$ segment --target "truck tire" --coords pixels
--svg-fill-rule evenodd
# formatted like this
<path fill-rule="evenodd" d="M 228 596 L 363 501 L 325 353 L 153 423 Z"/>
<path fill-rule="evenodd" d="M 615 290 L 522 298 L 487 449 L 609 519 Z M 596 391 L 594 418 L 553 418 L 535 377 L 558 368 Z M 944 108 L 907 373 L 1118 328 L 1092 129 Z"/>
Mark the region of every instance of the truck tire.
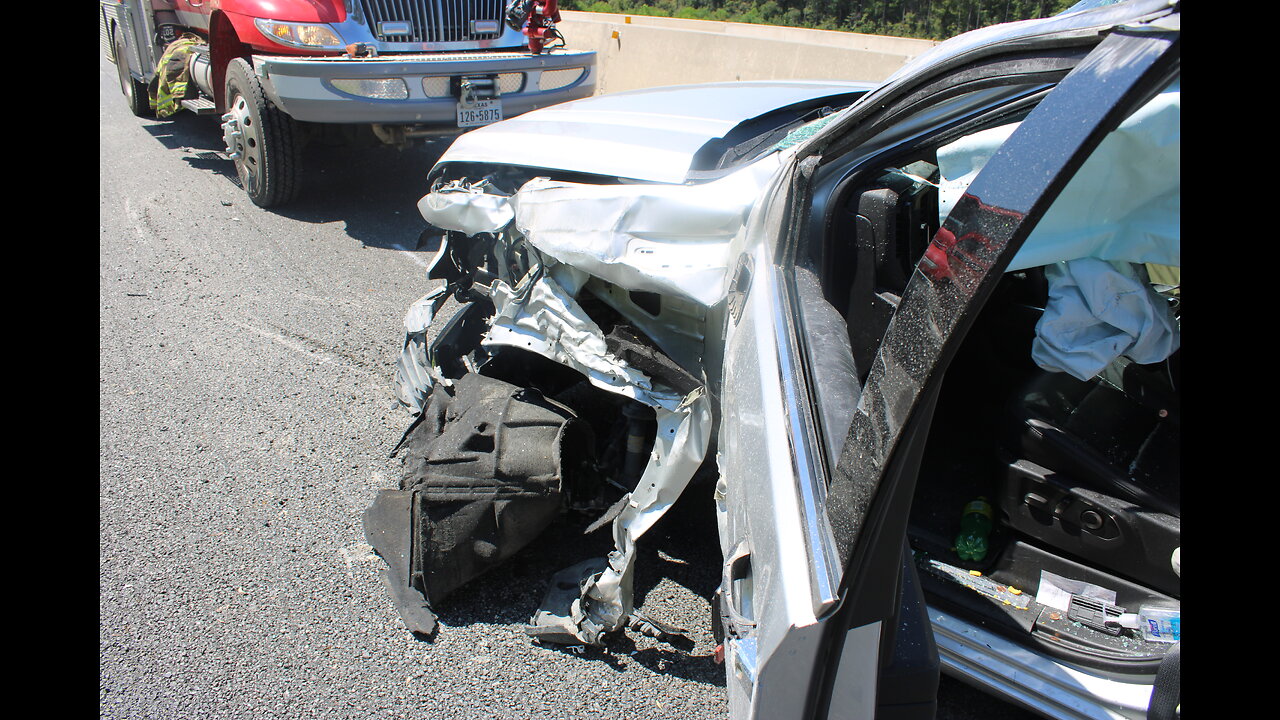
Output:
<path fill-rule="evenodd" d="M 140 82 L 134 79 L 129 71 L 122 31 L 117 27 L 112 31 L 113 49 L 113 57 L 117 70 L 121 90 L 131 111 L 135 116 L 148 117 L 152 115 L 147 87 L 145 83 Z"/>
<path fill-rule="evenodd" d="M 293 118 L 274 106 L 267 98 L 250 64 L 242 58 L 236 58 L 229 63 L 226 74 L 225 93 L 227 112 L 223 117 L 223 130 L 229 156 L 233 159 L 240 182 L 254 204 L 264 208 L 281 205 L 292 200 L 297 195 L 298 169 L 300 159 L 298 129 Z"/>

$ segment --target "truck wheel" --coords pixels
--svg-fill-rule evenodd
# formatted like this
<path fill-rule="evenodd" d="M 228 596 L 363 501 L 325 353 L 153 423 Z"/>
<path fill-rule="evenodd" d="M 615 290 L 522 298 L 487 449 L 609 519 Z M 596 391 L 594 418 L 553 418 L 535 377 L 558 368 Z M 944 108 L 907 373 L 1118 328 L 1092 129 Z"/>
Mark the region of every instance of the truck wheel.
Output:
<path fill-rule="evenodd" d="M 136 116 L 147 117 L 152 114 L 146 85 L 134 79 L 129 71 L 124 42 L 120 29 L 116 28 L 113 32 L 113 56 L 117 69 L 121 90 L 132 113 Z"/>
<path fill-rule="evenodd" d="M 281 111 L 268 100 L 249 63 L 237 57 L 229 63 L 226 75 L 225 94 L 227 109 L 222 126 L 228 154 L 234 162 L 242 186 L 255 204 L 261 207 L 270 207 L 287 203 L 296 196 L 299 159 L 298 129 L 293 118 Z"/>

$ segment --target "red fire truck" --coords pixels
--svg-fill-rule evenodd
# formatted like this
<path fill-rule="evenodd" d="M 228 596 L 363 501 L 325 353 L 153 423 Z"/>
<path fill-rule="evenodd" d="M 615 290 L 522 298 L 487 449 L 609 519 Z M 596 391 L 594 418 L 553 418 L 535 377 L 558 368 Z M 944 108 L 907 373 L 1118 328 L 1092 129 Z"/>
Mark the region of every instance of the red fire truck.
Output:
<path fill-rule="evenodd" d="M 403 146 L 417 139 L 460 132 L 546 106 L 594 94 L 596 53 L 547 45 L 545 15 L 555 12 L 555 0 L 534 0 L 525 33 L 507 24 L 504 0 L 100 0 L 100 33 L 107 57 L 117 65 L 122 93 L 134 115 L 152 115 L 148 91 L 166 47 L 181 37 L 196 38 L 186 49 L 187 90 L 180 99 L 182 109 L 221 117 L 227 155 L 234 161 L 240 181 L 254 203 L 264 207 L 283 204 L 296 197 L 301 150 L 312 137 L 365 126 L 382 142 Z"/>

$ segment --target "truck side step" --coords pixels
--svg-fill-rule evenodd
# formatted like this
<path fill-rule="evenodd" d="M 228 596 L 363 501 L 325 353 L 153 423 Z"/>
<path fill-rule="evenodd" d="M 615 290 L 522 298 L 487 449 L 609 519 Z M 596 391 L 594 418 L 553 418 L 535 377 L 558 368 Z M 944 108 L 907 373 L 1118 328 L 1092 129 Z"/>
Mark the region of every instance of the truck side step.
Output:
<path fill-rule="evenodd" d="M 207 98 L 185 99 L 181 100 L 182 107 L 198 115 L 208 115 L 216 113 L 216 107 L 213 101 Z"/>

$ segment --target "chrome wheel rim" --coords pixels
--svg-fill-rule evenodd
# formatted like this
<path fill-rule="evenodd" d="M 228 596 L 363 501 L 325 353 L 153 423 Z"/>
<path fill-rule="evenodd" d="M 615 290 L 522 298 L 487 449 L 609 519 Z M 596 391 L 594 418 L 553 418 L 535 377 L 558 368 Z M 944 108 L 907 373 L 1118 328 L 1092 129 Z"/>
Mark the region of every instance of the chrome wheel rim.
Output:
<path fill-rule="evenodd" d="M 243 95 L 237 94 L 233 99 L 229 110 L 223 117 L 223 132 L 227 155 L 235 162 L 242 184 L 248 189 L 255 185 L 260 175 L 263 164 L 262 139 L 260 129 L 256 120 L 251 113 L 249 105 Z"/>

